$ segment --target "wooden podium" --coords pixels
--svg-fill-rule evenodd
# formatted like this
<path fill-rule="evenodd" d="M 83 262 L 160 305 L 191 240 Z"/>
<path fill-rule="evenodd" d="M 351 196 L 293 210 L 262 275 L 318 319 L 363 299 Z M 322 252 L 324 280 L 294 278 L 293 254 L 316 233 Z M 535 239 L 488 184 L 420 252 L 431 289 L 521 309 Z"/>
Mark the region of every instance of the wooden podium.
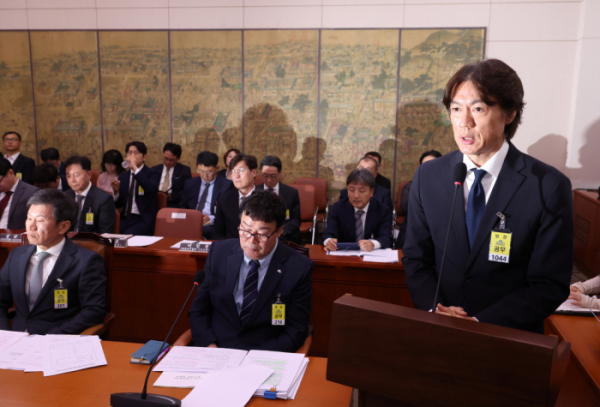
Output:
<path fill-rule="evenodd" d="M 551 406 L 555 404 L 569 359 L 570 343 L 564 341 L 560 343 L 558 338 L 445 316 L 404 307 L 346 295 L 335 301 L 333 309 L 327 371 L 328 380 L 359 389 L 359 406 L 513 406 Z"/>

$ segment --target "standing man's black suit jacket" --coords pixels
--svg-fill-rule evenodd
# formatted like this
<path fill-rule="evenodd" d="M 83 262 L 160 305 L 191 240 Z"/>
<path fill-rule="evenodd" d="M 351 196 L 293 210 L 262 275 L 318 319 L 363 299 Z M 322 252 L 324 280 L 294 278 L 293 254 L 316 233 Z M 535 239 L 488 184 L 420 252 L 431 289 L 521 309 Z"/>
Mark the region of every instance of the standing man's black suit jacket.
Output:
<path fill-rule="evenodd" d="M 327 227 L 323 235 L 323 242 L 330 238 L 336 239 L 341 243 L 356 242 L 355 215 L 355 209 L 347 198 L 337 202 L 332 206 Z M 381 244 L 381 248 L 386 248 L 391 247 L 392 232 L 391 211 L 372 196 L 369 203 L 369 207 L 366 216 L 364 228 L 364 240 L 375 239 Z"/>
<path fill-rule="evenodd" d="M 279 242 L 271 260 L 251 313 L 243 325 L 240 319 L 234 297 L 234 290 L 244 257 L 239 238 L 215 242 L 211 246 L 205 266 L 206 277 L 198 289 L 189 313 L 193 342 L 197 346 L 206 346 L 214 342 L 220 347 L 251 350 L 256 349 L 289 352 L 295 352 L 303 343 L 307 336 L 310 316 L 312 288 L 311 281 L 314 264 L 310 259 Z M 272 326 L 272 304 L 276 302 L 278 295 L 285 306 L 285 326 Z"/>
<path fill-rule="evenodd" d="M 7 225 L 8 229 L 25 229 L 25 224 L 27 216 L 28 210 L 27 202 L 36 192 L 40 190 L 39 188 L 21 181 L 19 181 L 13 195 L 9 210 L 9 217 Z"/>
<path fill-rule="evenodd" d="M 12 166 L 12 168 L 16 176 L 19 177 L 18 174 L 22 174 L 21 175 L 20 179 L 28 184 L 33 185 L 33 171 L 36 165 L 35 161 L 31 158 L 27 157 L 20 153 Z"/>
<path fill-rule="evenodd" d="M 190 167 L 189 167 L 178 162 L 173 168 L 172 182 L 170 186 L 170 198 L 168 199 L 167 206 L 171 208 L 176 208 L 180 207 L 185 184 L 187 180 L 192 178 Z M 152 171 L 158 173 L 158 185 L 159 185 L 164 167 L 164 163 L 151 168 Z"/>
<path fill-rule="evenodd" d="M 160 180 L 160 175 L 153 171 L 149 167 L 145 166 L 133 177 L 136 181 L 135 194 L 135 200 L 144 223 L 148 226 L 148 230 L 153 232 L 158 210 L 158 184 Z M 118 178 L 120 182 L 119 192 L 119 196 L 115 203 L 115 207 L 122 207 L 125 209 L 128 199 L 131 173 L 131 169 L 120 174 Z M 142 195 L 139 192 L 140 185 L 144 191 Z M 125 214 L 123 213 L 120 218 L 123 220 Z"/>
<path fill-rule="evenodd" d="M 240 224 L 239 192 L 235 187 L 220 195 L 217 200 L 214 225 L 213 238 L 215 240 L 238 238 L 239 240 L 239 233 L 237 229 Z"/>
<path fill-rule="evenodd" d="M 23 331 L 27 330 L 29 334 L 78 334 L 90 327 L 101 323 L 106 315 L 106 274 L 102 257 L 94 252 L 79 246 L 67 238 L 65 244 L 31 312 L 29 310 L 29 304 L 25 289 L 27 268 L 30 258 L 36 251 L 36 245 L 27 245 L 13 249 L 0 272 L 0 329 L 4 330 Z M 57 280 L 62 278 L 62 285 L 67 291 L 68 309 L 54 309 L 54 291 L 61 286 Z M 10 329 L 8 324 L 7 311 L 13 304 L 13 300 L 16 305 L 16 315 Z"/>
<path fill-rule="evenodd" d="M 289 216 L 287 216 L 283 227 L 284 231 L 282 238 L 284 240 L 288 240 L 300 245 L 302 241 L 300 230 L 299 230 L 301 222 L 301 210 L 298 190 L 294 188 L 279 182 L 279 195 L 284 201 L 286 206 L 286 210 L 289 211 Z M 265 186 L 264 183 L 257 186 L 257 190 L 264 190 Z"/>
<path fill-rule="evenodd" d="M 84 201 L 83 206 L 78 221 L 79 228 L 78 231 L 83 232 L 89 232 L 101 234 L 104 233 L 112 233 L 116 217 L 114 201 L 112 196 L 92 184 Z M 87 213 L 93 213 L 93 225 L 86 225 L 86 219 Z M 76 193 L 72 189 L 64 193 L 76 202 Z"/>
<path fill-rule="evenodd" d="M 571 185 L 569 179 L 554 168 L 519 151 L 510 143 L 508 153 L 485 208 L 472 249 L 469 248 L 465 218 L 465 205 L 462 189 L 458 192 L 438 300 L 444 306 L 462 306 L 468 314 L 483 322 L 535 332 L 543 333 L 543 322 L 568 296 L 573 263 L 573 209 Z M 403 247 L 403 260 L 407 285 L 414 303 L 419 309 L 428 310 L 432 308 L 454 192 L 453 171 L 455 165 L 463 161 L 463 154 L 457 151 L 420 166 L 414 177 L 410 193 L 406 240 Z M 499 226 L 498 211 L 507 217 L 506 226 L 512 233 L 509 264 L 488 261 L 491 231 Z"/>

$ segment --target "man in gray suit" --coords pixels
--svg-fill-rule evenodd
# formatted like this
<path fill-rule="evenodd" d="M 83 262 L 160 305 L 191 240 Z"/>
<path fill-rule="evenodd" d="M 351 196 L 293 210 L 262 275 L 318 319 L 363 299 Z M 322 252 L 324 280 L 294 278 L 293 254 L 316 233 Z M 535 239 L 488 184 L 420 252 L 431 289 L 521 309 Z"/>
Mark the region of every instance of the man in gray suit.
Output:
<path fill-rule="evenodd" d="M 25 223 L 27 215 L 27 201 L 40 189 L 18 179 L 13 170 L 12 166 L 8 160 L 0 157 L 0 229 L 25 229 Z"/>

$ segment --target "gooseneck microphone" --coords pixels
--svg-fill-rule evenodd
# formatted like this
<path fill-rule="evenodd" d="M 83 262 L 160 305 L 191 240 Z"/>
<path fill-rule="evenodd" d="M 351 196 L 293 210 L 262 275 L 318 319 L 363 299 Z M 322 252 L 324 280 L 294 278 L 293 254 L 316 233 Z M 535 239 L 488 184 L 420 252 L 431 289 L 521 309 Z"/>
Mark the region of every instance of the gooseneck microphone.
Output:
<path fill-rule="evenodd" d="M 435 312 L 437 305 L 437 301 L 444 264 L 449 236 L 451 228 L 455 206 L 456 199 L 459 188 L 463 184 L 466 177 L 467 170 L 466 165 L 462 162 L 455 164 L 453 172 L 453 178 L 455 187 L 454 191 L 454 195 L 452 203 L 452 208 L 450 214 L 450 218 L 449 222 L 446 236 L 444 246 L 442 258 L 440 266 L 440 271 L 438 277 L 438 281 L 433 304 L 432 308 L 432 312 Z"/>
<path fill-rule="evenodd" d="M 158 360 L 159 356 L 165 348 L 166 343 L 188 302 L 195 288 L 199 286 L 203 281 L 205 277 L 204 271 L 200 270 L 195 274 L 192 288 L 187 298 L 170 330 L 162 344 L 159 351 L 153 360 L 148 370 L 142 393 L 115 393 L 111 394 L 111 407 L 164 407 L 166 406 L 177 407 L 181 406 L 181 401 L 176 398 L 168 396 L 147 393 L 147 385 L 150 373 Z"/>

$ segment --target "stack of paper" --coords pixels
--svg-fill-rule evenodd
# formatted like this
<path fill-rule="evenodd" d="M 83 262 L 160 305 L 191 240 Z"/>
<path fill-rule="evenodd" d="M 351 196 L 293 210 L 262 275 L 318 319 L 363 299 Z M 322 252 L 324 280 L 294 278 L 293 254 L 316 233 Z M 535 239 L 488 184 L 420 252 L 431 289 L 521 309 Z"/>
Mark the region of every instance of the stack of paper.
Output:
<path fill-rule="evenodd" d="M 333 251 L 335 252 L 328 251 L 327 254 L 333 256 L 363 256 L 363 261 L 369 262 L 395 263 L 399 262 L 398 257 L 398 250 L 393 250 L 389 248 L 387 249 L 379 249 L 373 250 L 369 252 L 360 250 L 347 250 Z"/>
<path fill-rule="evenodd" d="M 129 248 L 130 247 L 143 247 L 148 246 L 157 242 L 164 238 L 163 237 L 147 236 L 134 236 L 129 239 L 127 243 Z"/>
<path fill-rule="evenodd" d="M 600 310 L 598 309 L 583 308 L 579 306 L 574 304 L 572 300 L 568 299 L 560 305 L 555 312 L 556 314 L 573 315 L 591 315 L 592 312 L 596 314 L 600 313 Z"/>

